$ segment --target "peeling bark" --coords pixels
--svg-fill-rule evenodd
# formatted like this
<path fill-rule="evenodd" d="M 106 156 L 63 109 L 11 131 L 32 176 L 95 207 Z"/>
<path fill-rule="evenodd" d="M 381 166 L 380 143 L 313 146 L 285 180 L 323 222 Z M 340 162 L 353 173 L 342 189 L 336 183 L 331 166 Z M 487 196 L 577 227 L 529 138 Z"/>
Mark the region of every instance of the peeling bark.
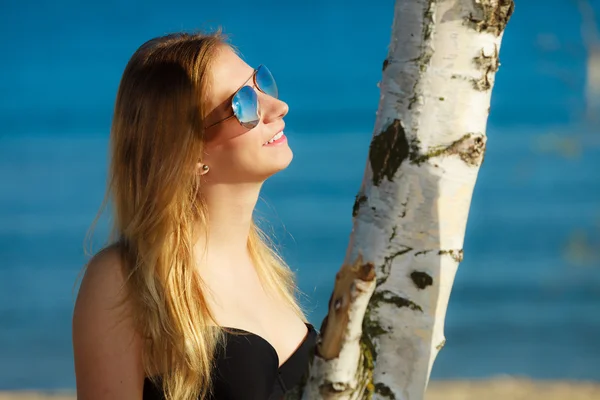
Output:
<path fill-rule="evenodd" d="M 490 33 L 496 36 L 501 35 L 505 28 L 514 10 L 514 0 L 472 0 L 472 4 L 475 11 L 469 14 L 467 21 L 470 26 L 478 32 Z"/>
<path fill-rule="evenodd" d="M 486 149 L 486 127 L 495 75 L 499 67 L 499 53 L 503 31 L 514 9 L 513 0 L 397 0 L 389 51 L 382 68 L 381 97 L 363 180 L 353 207 L 354 224 L 344 264 L 337 276 L 327 315 L 321 329 L 319 342 L 302 395 L 304 399 L 382 399 L 419 400 L 423 398 L 435 357 L 445 343 L 443 331 L 445 314 L 455 273 L 463 257 L 463 242 L 472 193 Z"/>

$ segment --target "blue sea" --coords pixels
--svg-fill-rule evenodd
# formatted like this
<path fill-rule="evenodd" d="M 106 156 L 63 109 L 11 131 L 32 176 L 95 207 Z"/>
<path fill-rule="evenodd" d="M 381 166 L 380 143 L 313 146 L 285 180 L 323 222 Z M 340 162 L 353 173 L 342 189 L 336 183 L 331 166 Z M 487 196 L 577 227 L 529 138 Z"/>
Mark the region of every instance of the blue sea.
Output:
<path fill-rule="evenodd" d="M 362 178 L 378 102 L 381 67 L 386 54 L 393 14 L 393 1 L 244 1 L 210 2 L 182 0 L 171 4 L 155 1 L 54 1 L 0 1 L 0 318 L 0 389 L 75 387 L 71 342 L 71 315 L 77 288 L 73 285 L 85 261 L 84 237 L 101 203 L 105 186 L 108 138 L 113 104 L 121 73 L 130 55 L 145 40 L 171 31 L 223 28 L 250 65 L 267 64 L 277 77 L 282 98 L 290 105 L 286 134 L 296 157 L 288 169 L 267 181 L 257 210 L 281 243 L 283 254 L 297 274 L 311 322 L 320 326 L 335 276 L 342 262 L 351 229 L 351 209 Z M 488 128 L 488 148 L 473 197 L 464 248 L 466 254 L 457 274 L 446 320 L 447 343 L 433 367 L 432 378 L 477 378 L 506 374 L 552 379 L 600 380 L 600 127 L 589 116 L 599 115 L 600 110 L 588 110 L 585 94 L 587 56 L 576 0 L 533 1 L 519 0 L 504 38 Z M 100 241 L 106 233 L 106 219 L 101 220 L 96 236 Z M 590 1 L 600 21 L 600 0 Z"/>

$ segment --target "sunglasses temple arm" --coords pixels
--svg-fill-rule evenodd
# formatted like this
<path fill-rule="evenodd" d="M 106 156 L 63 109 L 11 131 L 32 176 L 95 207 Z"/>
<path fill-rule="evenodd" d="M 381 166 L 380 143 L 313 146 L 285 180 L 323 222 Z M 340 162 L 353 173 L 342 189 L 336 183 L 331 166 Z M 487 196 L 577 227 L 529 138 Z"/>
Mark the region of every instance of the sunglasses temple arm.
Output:
<path fill-rule="evenodd" d="M 215 126 L 231 118 L 235 117 L 235 114 L 233 114 L 229 116 L 210 125 L 204 128 L 206 130 Z"/>

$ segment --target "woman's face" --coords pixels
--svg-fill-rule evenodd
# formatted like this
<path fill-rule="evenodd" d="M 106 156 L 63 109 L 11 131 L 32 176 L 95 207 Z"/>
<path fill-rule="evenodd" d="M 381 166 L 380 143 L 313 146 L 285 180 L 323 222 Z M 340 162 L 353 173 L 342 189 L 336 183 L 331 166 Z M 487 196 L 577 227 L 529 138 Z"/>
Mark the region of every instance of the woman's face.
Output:
<path fill-rule="evenodd" d="M 205 133 L 206 143 L 202 163 L 208 165 L 210 169 L 205 178 L 214 183 L 233 183 L 262 182 L 270 176 L 288 166 L 293 156 L 286 139 L 276 141 L 279 143 L 265 144 L 285 128 L 283 118 L 288 112 L 287 104 L 256 89 L 259 105 L 260 122 L 252 129 L 244 128 L 234 116 L 207 129 Z M 228 46 L 222 46 L 213 65 L 209 87 L 210 92 L 207 107 L 208 113 L 204 125 L 208 126 L 232 115 L 231 97 L 243 85 L 255 86 L 252 77 L 254 69 L 247 64 Z"/>

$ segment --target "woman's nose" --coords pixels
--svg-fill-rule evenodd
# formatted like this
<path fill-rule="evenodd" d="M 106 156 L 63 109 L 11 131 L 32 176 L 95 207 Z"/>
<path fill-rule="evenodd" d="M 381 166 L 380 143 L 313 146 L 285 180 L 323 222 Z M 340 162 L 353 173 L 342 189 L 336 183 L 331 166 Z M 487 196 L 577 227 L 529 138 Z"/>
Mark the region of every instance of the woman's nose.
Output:
<path fill-rule="evenodd" d="M 262 122 L 266 124 L 282 118 L 287 114 L 289 110 L 289 106 L 283 101 L 273 97 L 264 94 L 260 100 Z"/>

